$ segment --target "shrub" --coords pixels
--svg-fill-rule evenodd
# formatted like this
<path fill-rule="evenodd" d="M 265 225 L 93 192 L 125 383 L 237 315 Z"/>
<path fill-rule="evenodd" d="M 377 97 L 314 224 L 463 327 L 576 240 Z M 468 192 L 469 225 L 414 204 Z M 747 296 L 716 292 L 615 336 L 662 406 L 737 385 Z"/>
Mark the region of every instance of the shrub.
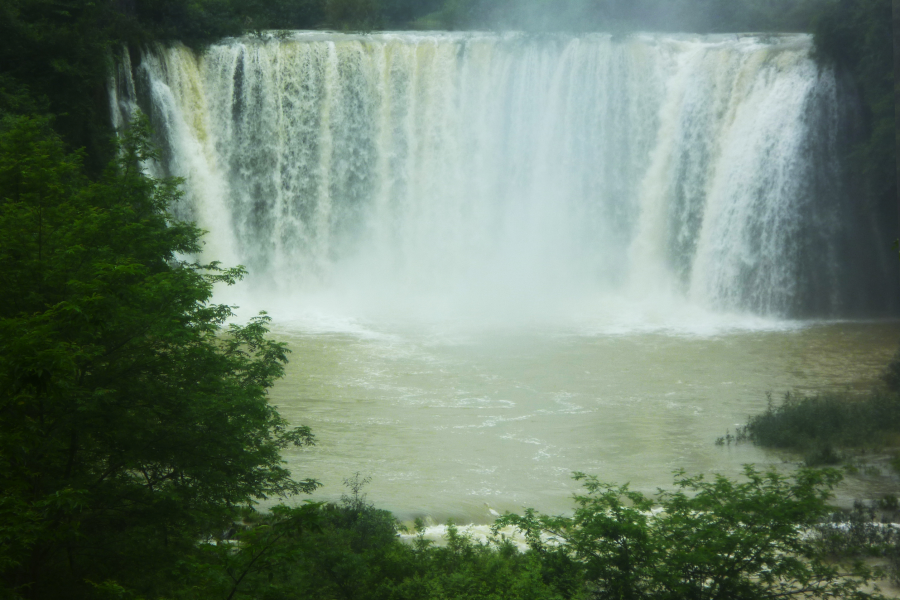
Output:
<path fill-rule="evenodd" d="M 744 483 L 717 476 L 711 481 L 678 473 L 675 480 L 677 491 L 661 491 L 654 499 L 622 486 L 612 486 L 580 473 L 575 478 L 584 482 L 587 494 L 575 496 L 576 508 L 573 517 L 547 516 L 528 509 L 523 516 L 509 514 L 498 520 L 496 527 L 512 525 L 523 529 L 531 549 L 539 555 L 545 565 L 564 564 L 580 573 L 596 599 L 628 599 L 679 600 L 692 598 L 740 600 L 793 597 L 869 598 L 858 589 L 872 574 L 860 565 L 850 566 L 850 576 L 841 576 L 838 565 L 827 560 L 820 543 L 804 533 L 829 512 L 826 501 L 841 476 L 834 470 L 800 469 L 790 480 L 773 471 L 762 473 L 747 465 Z"/>
<path fill-rule="evenodd" d="M 747 425 L 739 429 L 736 436 L 719 440 L 749 441 L 764 447 L 786 449 L 804 453 L 807 464 L 811 466 L 840 463 L 841 457 L 836 449 L 844 448 L 880 446 L 894 442 L 893 437 L 900 428 L 900 398 L 895 394 L 879 391 L 874 391 L 862 398 L 844 394 L 830 394 L 808 397 L 786 393 L 783 402 L 776 406 L 771 401 L 765 412 L 749 418 Z"/>

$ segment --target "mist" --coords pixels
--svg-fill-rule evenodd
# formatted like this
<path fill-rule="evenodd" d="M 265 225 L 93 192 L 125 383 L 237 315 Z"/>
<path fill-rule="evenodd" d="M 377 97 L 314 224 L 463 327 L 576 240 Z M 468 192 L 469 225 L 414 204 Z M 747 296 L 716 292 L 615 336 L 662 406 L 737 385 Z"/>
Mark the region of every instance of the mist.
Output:
<path fill-rule="evenodd" d="M 769 32 L 810 32 L 814 16 L 828 0 L 447 0 L 441 10 L 419 19 L 416 24 L 433 28 L 514 30 L 538 32 L 563 31 L 575 32 L 594 31 L 627 32 L 632 31 L 656 31 L 706 33 Z"/>

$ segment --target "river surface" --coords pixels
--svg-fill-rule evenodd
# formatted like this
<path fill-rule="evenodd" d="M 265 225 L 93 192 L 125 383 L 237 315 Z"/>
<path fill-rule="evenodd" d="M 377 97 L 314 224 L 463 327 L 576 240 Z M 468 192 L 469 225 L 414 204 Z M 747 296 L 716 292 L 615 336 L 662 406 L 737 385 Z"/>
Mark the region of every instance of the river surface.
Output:
<path fill-rule="evenodd" d="M 334 500 L 346 491 L 341 481 L 357 473 L 372 479 L 366 488 L 369 500 L 406 520 L 421 517 L 438 523 L 451 518 L 463 523 L 490 523 L 495 513 L 533 507 L 552 514 L 571 510 L 572 471 L 583 471 L 648 493 L 671 483 L 673 470 L 737 475 L 744 463 L 781 464 L 788 458 L 747 445 L 717 446 L 714 440 L 766 408 L 768 391 L 777 400 L 788 390 L 809 394 L 827 390 L 863 389 L 872 383 L 898 346 L 899 322 L 786 323 L 755 331 L 607 333 L 560 327 L 470 328 L 453 326 L 368 325 L 355 321 L 322 323 L 306 321 L 277 324 L 274 335 L 292 349 L 286 377 L 273 388 L 272 400 L 291 423 L 311 426 L 317 438 L 316 447 L 288 452 L 285 457 L 296 476 L 317 478 L 325 485 L 312 498 Z"/>

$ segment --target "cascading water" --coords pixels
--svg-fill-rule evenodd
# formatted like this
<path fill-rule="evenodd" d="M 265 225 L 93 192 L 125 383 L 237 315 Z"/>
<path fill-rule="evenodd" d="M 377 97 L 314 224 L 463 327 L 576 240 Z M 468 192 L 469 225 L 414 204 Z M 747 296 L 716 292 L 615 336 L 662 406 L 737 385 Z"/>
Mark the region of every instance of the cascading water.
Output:
<path fill-rule="evenodd" d="M 249 267 L 254 293 L 266 299 L 332 291 L 332 300 L 368 308 L 381 304 L 405 311 L 421 305 L 507 314 L 516 310 L 569 311 L 578 303 L 612 311 L 640 303 L 769 316 L 846 315 L 860 308 L 859 254 L 846 249 L 871 241 L 850 201 L 839 160 L 847 127 L 835 73 L 810 59 L 810 37 L 692 36 L 637 34 L 621 39 L 602 34 L 575 37 L 555 35 L 387 33 L 361 37 L 317 32 L 223 41 L 198 55 L 181 46 L 146 50 L 134 70 L 125 56 L 111 92 L 117 123 L 140 105 L 152 118 L 165 153 L 157 172 L 186 178 L 186 197 L 178 212 L 208 230 L 208 257 Z"/>

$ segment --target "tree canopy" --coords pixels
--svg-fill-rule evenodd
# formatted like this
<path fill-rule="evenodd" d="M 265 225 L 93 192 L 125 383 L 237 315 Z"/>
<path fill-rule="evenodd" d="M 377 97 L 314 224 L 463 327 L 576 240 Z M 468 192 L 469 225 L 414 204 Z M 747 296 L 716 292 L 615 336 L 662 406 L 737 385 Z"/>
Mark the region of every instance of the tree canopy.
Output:
<path fill-rule="evenodd" d="M 510 525 L 520 528 L 543 564 L 564 572 L 577 572 L 597 599 L 634 600 L 643 599 L 666 600 L 702 599 L 717 600 L 759 600 L 781 598 L 867 598 L 859 586 L 870 578 L 870 572 L 859 563 L 846 569 L 825 557 L 814 527 L 829 511 L 826 501 L 841 476 L 836 471 L 801 469 L 791 479 L 772 470 L 764 474 L 747 465 L 743 482 L 717 475 L 713 480 L 676 473 L 676 491 L 660 491 L 656 498 L 576 472 L 575 478 L 584 482 L 586 493 L 574 495 L 576 507 L 573 516 L 548 516 L 529 509 L 523 516 L 508 514 L 497 521 L 495 529 Z"/>
<path fill-rule="evenodd" d="M 822 58 L 836 64 L 855 80 L 862 101 L 865 132 L 851 159 L 854 168 L 861 176 L 865 199 L 878 214 L 897 215 L 897 208 L 900 203 L 897 186 L 897 147 L 898 133 L 895 113 L 894 36 L 900 34 L 893 27 L 895 15 L 890 0 L 839 0 L 828 5 L 816 18 L 815 31 L 817 50 Z"/>
<path fill-rule="evenodd" d="M 280 496 L 313 490 L 315 480 L 294 481 L 281 462 L 280 449 L 313 442 L 308 429 L 291 429 L 267 401 L 266 391 L 282 373 L 287 348 L 266 338 L 266 317 L 261 315 L 245 326 L 225 325 L 232 309 L 211 303 L 213 284 L 234 282 L 243 272 L 190 261 L 200 248 L 200 232 L 194 225 L 173 220 L 167 209 L 178 196 L 177 181 L 154 181 L 141 173 L 140 162 L 151 158 L 146 124 L 139 121 L 125 136 L 118 155 L 97 182 L 84 175 L 81 153 L 67 153 L 45 118 L 7 116 L 0 124 L 0 302 L 0 579 L 7 590 L 35 599 L 63 589 L 75 599 L 87 581 L 103 581 L 172 558 L 172 549 L 195 544 L 197 536 L 230 522 L 233 508 L 273 495 Z"/>

